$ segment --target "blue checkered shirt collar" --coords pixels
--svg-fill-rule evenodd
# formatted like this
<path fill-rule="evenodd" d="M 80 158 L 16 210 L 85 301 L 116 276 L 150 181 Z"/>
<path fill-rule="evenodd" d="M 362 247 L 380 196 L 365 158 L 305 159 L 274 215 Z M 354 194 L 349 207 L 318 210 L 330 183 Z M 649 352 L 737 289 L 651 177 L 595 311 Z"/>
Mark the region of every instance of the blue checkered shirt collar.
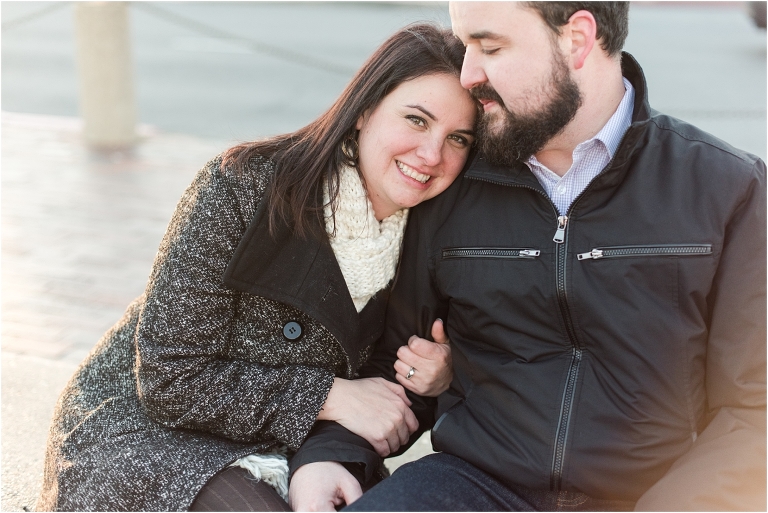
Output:
<path fill-rule="evenodd" d="M 575 199 L 603 169 L 608 164 L 615 153 L 625 133 L 631 124 L 635 92 L 633 87 L 627 79 L 623 78 L 625 93 L 616 111 L 598 133 L 592 138 L 577 145 L 573 152 L 573 162 L 571 167 L 562 178 L 539 162 L 534 155 L 530 157 L 527 164 L 561 214 L 565 213 Z"/>

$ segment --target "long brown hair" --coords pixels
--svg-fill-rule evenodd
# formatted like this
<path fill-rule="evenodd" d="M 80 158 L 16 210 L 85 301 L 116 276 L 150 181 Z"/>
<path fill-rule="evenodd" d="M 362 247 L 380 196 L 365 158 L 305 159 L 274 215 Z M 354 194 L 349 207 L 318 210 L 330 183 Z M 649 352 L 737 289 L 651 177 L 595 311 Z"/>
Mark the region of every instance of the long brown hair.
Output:
<path fill-rule="evenodd" d="M 356 74 L 330 109 L 310 124 L 292 133 L 276 136 L 265 140 L 246 143 L 234 147 L 225 152 L 223 165 L 225 169 L 241 172 L 252 158 L 260 156 L 270 158 L 276 165 L 274 180 L 267 199 L 270 231 L 272 233 L 277 220 L 291 224 L 298 236 L 306 236 L 324 225 L 316 221 L 322 218 L 322 183 L 327 180 L 332 205 L 338 193 L 339 173 L 343 164 L 352 165 L 340 148 L 345 139 L 357 136 L 356 122 L 365 112 L 376 108 L 383 98 L 403 82 L 422 76 L 438 73 L 459 77 L 464 53 L 464 46 L 450 31 L 430 24 L 415 24 L 401 29 L 379 47 Z"/>

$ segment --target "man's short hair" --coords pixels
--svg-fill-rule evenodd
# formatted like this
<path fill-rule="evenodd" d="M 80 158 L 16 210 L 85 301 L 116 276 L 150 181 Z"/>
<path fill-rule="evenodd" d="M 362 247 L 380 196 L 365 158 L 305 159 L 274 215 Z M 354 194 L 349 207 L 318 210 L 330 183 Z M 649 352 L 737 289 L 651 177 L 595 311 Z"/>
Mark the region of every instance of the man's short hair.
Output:
<path fill-rule="evenodd" d="M 628 15 L 630 2 L 626 1 L 610 2 L 587 2 L 529 1 L 521 3 L 526 7 L 535 10 L 558 36 L 561 34 L 560 27 L 566 24 L 571 16 L 579 10 L 589 11 L 594 16 L 597 26 L 596 36 L 605 52 L 612 56 L 618 55 L 622 49 L 628 34 Z"/>

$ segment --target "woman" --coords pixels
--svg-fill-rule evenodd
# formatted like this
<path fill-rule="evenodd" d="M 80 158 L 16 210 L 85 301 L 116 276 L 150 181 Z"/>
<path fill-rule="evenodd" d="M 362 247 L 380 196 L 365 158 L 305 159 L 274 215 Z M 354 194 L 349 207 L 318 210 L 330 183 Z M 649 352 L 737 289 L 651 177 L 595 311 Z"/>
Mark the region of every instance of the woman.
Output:
<path fill-rule="evenodd" d="M 471 143 L 477 107 L 458 80 L 464 48 L 448 32 L 425 24 L 403 29 L 385 42 L 359 71 L 334 105 L 317 120 L 292 134 L 235 147 L 208 163 L 182 197 L 159 249 L 145 293 L 130 306 L 122 320 L 105 335 L 69 383 L 59 401 L 49 439 L 43 490 L 36 508 L 46 510 L 118 510 L 287 509 L 271 485 L 286 497 L 286 457 L 298 447 L 316 420 L 334 420 L 371 442 L 382 456 L 397 448 L 417 427 L 402 388 L 382 380 L 352 380 L 381 332 L 388 289 L 393 279 L 408 208 L 439 194 L 455 179 L 465 162 Z M 421 359 L 418 371 L 407 357 L 398 364 L 401 380 L 414 392 L 437 394 L 448 386 L 447 361 Z M 210 501 L 232 486 L 245 488 L 246 505 Z"/>

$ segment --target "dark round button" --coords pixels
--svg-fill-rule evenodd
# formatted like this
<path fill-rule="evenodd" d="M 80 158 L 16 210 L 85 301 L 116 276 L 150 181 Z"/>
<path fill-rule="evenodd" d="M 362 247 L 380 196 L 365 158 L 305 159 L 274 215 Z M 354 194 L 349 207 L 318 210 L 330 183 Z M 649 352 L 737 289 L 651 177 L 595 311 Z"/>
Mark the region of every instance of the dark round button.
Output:
<path fill-rule="evenodd" d="M 291 322 L 286 323 L 283 329 L 283 334 L 287 340 L 297 340 L 302 335 L 303 331 L 302 327 L 299 323 L 294 321 L 289 321 Z"/>

